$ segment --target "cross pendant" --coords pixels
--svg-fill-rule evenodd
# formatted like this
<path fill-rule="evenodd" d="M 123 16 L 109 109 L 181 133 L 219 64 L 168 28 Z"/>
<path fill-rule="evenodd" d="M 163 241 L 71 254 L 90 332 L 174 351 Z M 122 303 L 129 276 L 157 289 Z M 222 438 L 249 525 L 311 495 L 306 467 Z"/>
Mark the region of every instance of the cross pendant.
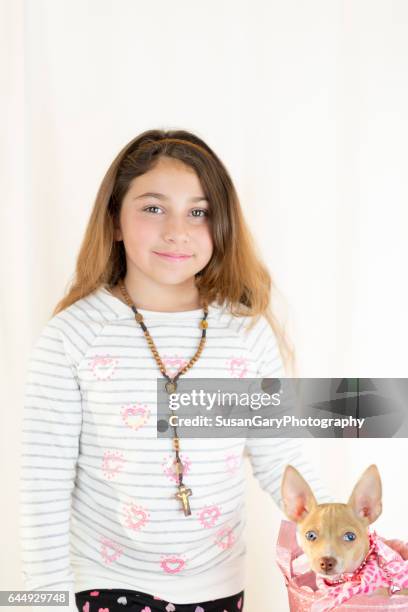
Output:
<path fill-rule="evenodd" d="M 175 497 L 181 501 L 183 506 L 184 514 L 186 516 L 191 515 L 191 511 L 189 502 L 188 497 L 193 494 L 192 493 L 191 489 L 187 488 L 184 484 L 182 484 L 178 486 L 178 491 L 175 495 Z"/>

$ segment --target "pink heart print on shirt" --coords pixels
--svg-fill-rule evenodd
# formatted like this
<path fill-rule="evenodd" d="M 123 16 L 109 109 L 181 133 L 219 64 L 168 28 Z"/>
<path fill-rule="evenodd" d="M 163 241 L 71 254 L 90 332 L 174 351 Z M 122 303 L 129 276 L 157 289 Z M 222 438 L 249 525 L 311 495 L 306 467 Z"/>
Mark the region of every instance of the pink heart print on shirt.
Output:
<path fill-rule="evenodd" d="M 233 475 L 239 471 L 241 461 L 241 457 L 239 455 L 235 454 L 230 454 L 225 457 L 226 468 L 227 472 L 231 475 Z"/>
<path fill-rule="evenodd" d="M 207 506 L 201 510 L 198 514 L 198 516 L 202 526 L 205 528 L 212 528 L 220 516 L 221 512 L 219 506 L 215 505 L 212 506 Z"/>
<path fill-rule="evenodd" d="M 146 424 L 150 417 L 150 409 L 144 404 L 133 404 L 124 406 L 122 410 L 122 418 L 126 426 L 136 431 Z"/>
<path fill-rule="evenodd" d="M 107 380 L 111 379 L 115 372 L 118 364 L 119 360 L 106 354 L 107 355 L 95 355 L 88 363 L 95 378 L 99 380 Z"/>
<path fill-rule="evenodd" d="M 183 569 L 186 564 L 186 562 L 182 555 L 176 556 L 178 555 L 170 555 L 166 557 L 162 556 L 160 563 L 160 565 L 165 572 L 170 574 L 174 574 L 179 572 Z"/>
<path fill-rule="evenodd" d="M 101 550 L 100 552 L 101 556 L 106 563 L 111 563 L 119 558 L 123 554 L 123 550 L 120 545 L 110 539 L 105 537 L 100 537 L 101 546 Z"/>
<path fill-rule="evenodd" d="M 150 517 L 150 515 L 145 508 L 132 502 L 130 502 L 123 505 L 123 512 L 125 516 L 125 525 L 129 528 L 135 531 L 139 530 L 146 525 Z"/>
<path fill-rule="evenodd" d="M 111 479 L 116 477 L 118 473 L 122 470 L 123 466 L 126 461 L 121 451 L 114 451 L 106 450 L 103 457 L 102 464 L 102 470 L 106 478 Z"/>
<path fill-rule="evenodd" d="M 99 596 L 99 591 L 92 591 L 91 593 L 90 591 L 90 596 Z"/>
<path fill-rule="evenodd" d="M 235 540 L 232 528 L 229 526 L 225 526 L 217 531 L 215 539 L 215 544 L 221 548 L 225 550 L 232 547 L 235 541 Z"/>
<path fill-rule="evenodd" d="M 176 608 L 173 603 L 168 603 L 168 604 L 165 609 L 166 611 L 167 612 L 175 612 Z"/>
<path fill-rule="evenodd" d="M 249 371 L 248 364 L 248 359 L 244 357 L 233 357 L 229 360 L 227 360 L 227 366 L 229 369 L 231 376 L 237 378 L 241 378 L 245 376 Z"/>
<path fill-rule="evenodd" d="M 100 608 L 99 607 L 98 612 L 110 612 L 109 609 L 110 608 Z"/>
<path fill-rule="evenodd" d="M 90 603 L 87 601 L 83 606 L 82 608 L 83 612 L 89 612 L 90 607 Z"/>
<path fill-rule="evenodd" d="M 241 597 L 237 603 L 237 607 L 240 611 L 242 604 L 242 599 Z"/>
<path fill-rule="evenodd" d="M 164 366 L 165 364 L 166 373 L 171 377 L 175 376 L 179 371 L 181 369 L 188 363 L 185 359 L 178 356 L 165 356 L 162 359 Z"/>
<path fill-rule="evenodd" d="M 141 611 L 142 612 L 151 612 L 151 608 L 149 606 L 145 606 Z"/>
<path fill-rule="evenodd" d="M 174 455 L 166 455 L 162 462 L 163 470 L 166 475 L 174 482 L 178 483 L 178 475 L 176 471 L 176 459 Z M 191 462 L 188 456 L 184 455 L 183 453 L 179 453 L 180 459 L 182 463 L 183 467 L 183 476 L 190 472 Z"/>

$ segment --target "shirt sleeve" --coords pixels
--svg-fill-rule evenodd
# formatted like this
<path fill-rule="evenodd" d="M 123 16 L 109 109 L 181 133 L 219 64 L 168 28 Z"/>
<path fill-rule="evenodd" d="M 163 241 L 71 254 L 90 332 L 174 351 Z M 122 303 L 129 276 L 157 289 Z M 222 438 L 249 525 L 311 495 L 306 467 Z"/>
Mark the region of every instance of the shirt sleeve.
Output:
<path fill-rule="evenodd" d="M 81 395 L 74 363 L 67 353 L 63 334 L 54 317 L 43 330 L 30 354 L 26 379 L 22 424 L 22 447 L 20 481 L 20 506 L 19 524 L 23 582 L 25 590 L 69 590 L 70 607 L 55 607 L 55 610 L 76 611 L 73 573 L 70 564 L 70 540 L 71 495 L 74 485 L 82 419 L 82 408 Z M 53 606 L 36 607 L 32 610 L 53 611 Z"/>
<path fill-rule="evenodd" d="M 280 489 L 284 470 L 289 463 L 294 466 L 311 486 L 318 503 L 333 502 L 334 498 L 320 479 L 313 465 L 304 457 L 302 440 L 298 438 L 270 437 L 257 438 L 250 437 L 246 441 L 246 448 L 254 475 L 258 481 L 262 489 L 268 493 L 283 512 L 283 507 Z M 257 366 L 257 378 L 285 378 L 285 371 L 277 340 L 273 330 L 265 317 L 261 317 L 248 338 L 248 347 L 251 352 Z"/>

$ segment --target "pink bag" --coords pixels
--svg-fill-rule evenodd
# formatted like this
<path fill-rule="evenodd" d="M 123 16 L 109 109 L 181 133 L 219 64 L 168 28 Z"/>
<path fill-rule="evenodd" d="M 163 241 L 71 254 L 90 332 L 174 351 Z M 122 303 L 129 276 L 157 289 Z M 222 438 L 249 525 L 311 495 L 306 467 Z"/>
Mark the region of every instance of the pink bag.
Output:
<path fill-rule="evenodd" d="M 316 587 L 315 575 L 312 570 L 296 575 L 292 564 L 303 552 L 296 542 L 296 526 L 294 522 L 282 520 L 277 543 L 277 562 L 284 576 L 286 586 L 288 590 L 289 608 L 291 612 L 310 612 L 312 603 L 320 598 L 315 595 Z M 390 612 L 403 611 L 408 612 L 408 596 L 395 594 L 390 597 L 359 595 L 352 598 L 347 602 L 336 608 L 336 612 Z"/>

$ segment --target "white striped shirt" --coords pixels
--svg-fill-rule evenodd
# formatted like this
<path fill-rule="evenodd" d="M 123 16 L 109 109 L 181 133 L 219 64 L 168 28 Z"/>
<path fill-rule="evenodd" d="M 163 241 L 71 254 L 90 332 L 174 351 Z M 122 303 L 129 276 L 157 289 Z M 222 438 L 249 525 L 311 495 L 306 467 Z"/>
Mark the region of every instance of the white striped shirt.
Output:
<path fill-rule="evenodd" d="M 295 465 L 308 480 L 319 498 L 329 499 L 323 486 L 303 457 L 297 439 L 277 438 L 225 438 L 181 439 L 180 455 L 185 466 L 184 481 L 194 494 L 189 498 L 192 514 L 186 518 L 175 495 L 176 480 L 171 439 L 157 439 L 157 379 L 163 378 L 131 309 L 102 286 L 50 319 L 36 342 L 29 360 L 23 418 L 23 447 L 21 481 L 20 524 L 24 583 L 27 590 L 70 590 L 71 610 L 76 610 L 73 593 L 88 589 L 121 588 L 141 591 L 175 603 L 190 603 L 230 596 L 244 589 L 245 523 L 243 450 L 247 450 L 259 485 L 281 506 L 280 483 L 285 464 Z M 254 377 L 280 377 L 285 375 L 274 332 L 263 315 L 250 331 L 246 329 L 251 317 L 233 317 L 224 306 L 214 303 L 209 306 L 207 340 L 200 358 L 182 377 L 203 378 Z M 195 354 L 201 335 L 202 310 L 179 312 L 158 312 L 140 309 L 169 375 L 175 374 Z"/>

